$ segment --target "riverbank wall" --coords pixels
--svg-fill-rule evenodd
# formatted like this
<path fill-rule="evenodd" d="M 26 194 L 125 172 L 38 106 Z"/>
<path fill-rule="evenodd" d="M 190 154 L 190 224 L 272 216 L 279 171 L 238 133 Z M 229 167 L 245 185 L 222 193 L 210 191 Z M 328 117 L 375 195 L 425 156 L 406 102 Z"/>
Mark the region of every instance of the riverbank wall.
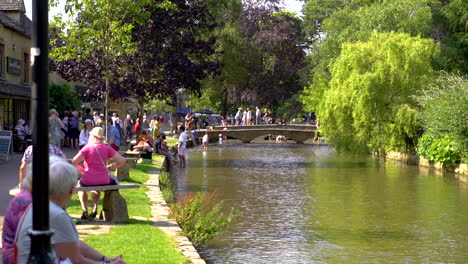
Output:
<path fill-rule="evenodd" d="M 429 168 L 437 169 L 449 172 L 453 172 L 457 174 L 468 176 L 468 164 L 464 163 L 461 163 L 457 165 L 450 166 L 446 166 L 439 162 L 433 162 L 421 157 L 414 154 L 410 154 L 401 152 L 386 152 L 386 158 L 387 158 L 404 162 L 410 165 L 416 165 Z"/>

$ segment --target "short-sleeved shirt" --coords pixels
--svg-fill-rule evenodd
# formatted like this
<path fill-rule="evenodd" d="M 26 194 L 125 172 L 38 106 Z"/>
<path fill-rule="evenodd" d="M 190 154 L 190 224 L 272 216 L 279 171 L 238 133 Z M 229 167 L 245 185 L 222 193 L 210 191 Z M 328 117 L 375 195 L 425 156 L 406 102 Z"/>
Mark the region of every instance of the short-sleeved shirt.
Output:
<path fill-rule="evenodd" d="M 61 208 L 53 202 L 49 201 L 49 214 L 50 228 L 54 230 L 54 233 L 51 238 L 51 244 L 54 245 L 60 243 L 78 242 L 79 240 L 78 233 L 75 225 L 72 219 L 65 210 Z M 25 217 L 22 224 L 19 228 L 17 247 L 18 247 L 18 263 L 26 263 L 29 255 L 31 243 L 30 237 L 27 232 L 32 228 L 32 207 L 26 213 Z M 52 252 L 54 259 L 54 263 L 59 263 L 58 258 L 53 246 L 52 248 Z"/>
<path fill-rule="evenodd" d="M 4 220 L 2 236 L 2 258 L 3 264 L 13 264 L 17 263 L 15 256 L 14 242 L 19 222 L 23 215 L 32 203 L 32 195 L 29 191 L 23 190 L 15 196 L 10 203 L 6 211 Z"/>
<path fill-rule="evenodd" d="M 178 142 L 183 144 L 180 146 L 182 147 L 186 147 L 187 137 L 187 135 L 185 131 L 180 134 Z"/>
<path fill-rule="evenodd" d="M 110 130 L 110 132 L 108 136 L 108 139 L 114 138 L 114 140 L 113 144 L 114 144 L 119 147 L 120 147 L 121 144 L 120 139 L 120 133 L 118 129 L 114 126 L 110 126 L 109 132 Z"/>
<path fill-rule="evenodd" d="M 84 184 L 89 186 L 109 184 L 110 180 L 108 171 L 106 166 L 108 159 L 113 157 L 117 152 L 108 145 L 100 144 L 87 144 L 79 151 L 84 158 L 84 173 L 82 176 L 80 181 Z M 98 149 L 99 153 L 95 150 Z"/>
<path fill-rule="evenodd" d="M 30 164 L 31 164 L 32 160 L 33 147 L 31 144 L 25 151 L 23 156 L 22 161 L 23 162 Z M 64 153 L 56 146 L 51 144 L 49 144 L 49 153 L 52 154 L 53 154 L 65 159 L 66 157 Z"/>
<path fill-rule="evenodd" d="M 207 142 L 209 142 L 209 138 L 207 134 L 205 134 L 202 139 L 203 144 L 205 142 L 209 143 Z"/>

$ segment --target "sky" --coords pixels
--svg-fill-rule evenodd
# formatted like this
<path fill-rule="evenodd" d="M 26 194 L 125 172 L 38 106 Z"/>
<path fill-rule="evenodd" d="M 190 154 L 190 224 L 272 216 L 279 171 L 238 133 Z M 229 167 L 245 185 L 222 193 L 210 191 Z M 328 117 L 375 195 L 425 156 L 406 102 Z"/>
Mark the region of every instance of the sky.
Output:
<path fill-rule="evenodd" d="M 292 11 L 294 11 L 299 14 L 302 8 L 303 2 L 296 0 L 284 0 L 285 5 L 285 9 Z M 61 13 L 64 8 L 64 4 L 65 2 L 64 0 L 60 0 L 60 2 L 58 6 L 51 9 L 49 13 L 49 21 L 55 15 Z M 26 9 L 26 14 L 31 20 L 32 18 L 32 0 L 24 0 L 25 5 Z"/>

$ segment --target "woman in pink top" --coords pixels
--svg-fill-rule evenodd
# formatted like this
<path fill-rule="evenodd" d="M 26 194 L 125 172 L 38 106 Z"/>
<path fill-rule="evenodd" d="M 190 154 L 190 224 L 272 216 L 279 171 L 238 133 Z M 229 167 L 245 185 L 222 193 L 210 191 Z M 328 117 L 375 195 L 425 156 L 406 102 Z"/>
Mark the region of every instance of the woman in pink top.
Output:
<path fill-rule="evenodd" d="M 84 160 L 84 172 L 79 183 L 81 187 L 91 186 L 110 185 L 115 184 L 109 176 L 108 170 L 117 168 L 121 166 L 125 163 L 125 159 L 113 149 L 104 143 L 104 135 L 102 127 L 94 127 L 89 134 L 89 141 L 87 145 L 85 145 L 73 159 L 72 164 L 77 167 Z M 88 197 L 87 192 L 78 192 L 83 212 L 81 218 L 84 219 L 88 218 Z M 96 217 L 100 196 L 100 192 L 96 191 L 92 191 L 93 209 L 92 214 L 89 216 L 92 218 Z M 107 161 L 111 158 L 117 162 L 107 165 Z"/>

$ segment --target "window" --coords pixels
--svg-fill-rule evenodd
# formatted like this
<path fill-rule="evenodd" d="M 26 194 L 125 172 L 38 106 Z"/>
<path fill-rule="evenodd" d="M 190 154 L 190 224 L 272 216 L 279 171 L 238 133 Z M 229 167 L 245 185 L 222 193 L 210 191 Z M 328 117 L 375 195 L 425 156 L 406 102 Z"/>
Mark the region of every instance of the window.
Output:
<path fill-rule="evenodd" d="M 5 76 L 4 70 L 5 68 L 4 63 L 5 65 L 5 58 L 4 60 L 5 54 L 5 47 L 4 49 L 5 45 L 4 44 L 0 44 L 0 78 L 4 78 Z"/>
<path fill-rule="evenodd" d="M 28 83 L 29 81 L 29 71 L 30 67 L 29 60 L 29 54 L 25 53 L 24 52 L 23 65 L 23 82 Z"/>

